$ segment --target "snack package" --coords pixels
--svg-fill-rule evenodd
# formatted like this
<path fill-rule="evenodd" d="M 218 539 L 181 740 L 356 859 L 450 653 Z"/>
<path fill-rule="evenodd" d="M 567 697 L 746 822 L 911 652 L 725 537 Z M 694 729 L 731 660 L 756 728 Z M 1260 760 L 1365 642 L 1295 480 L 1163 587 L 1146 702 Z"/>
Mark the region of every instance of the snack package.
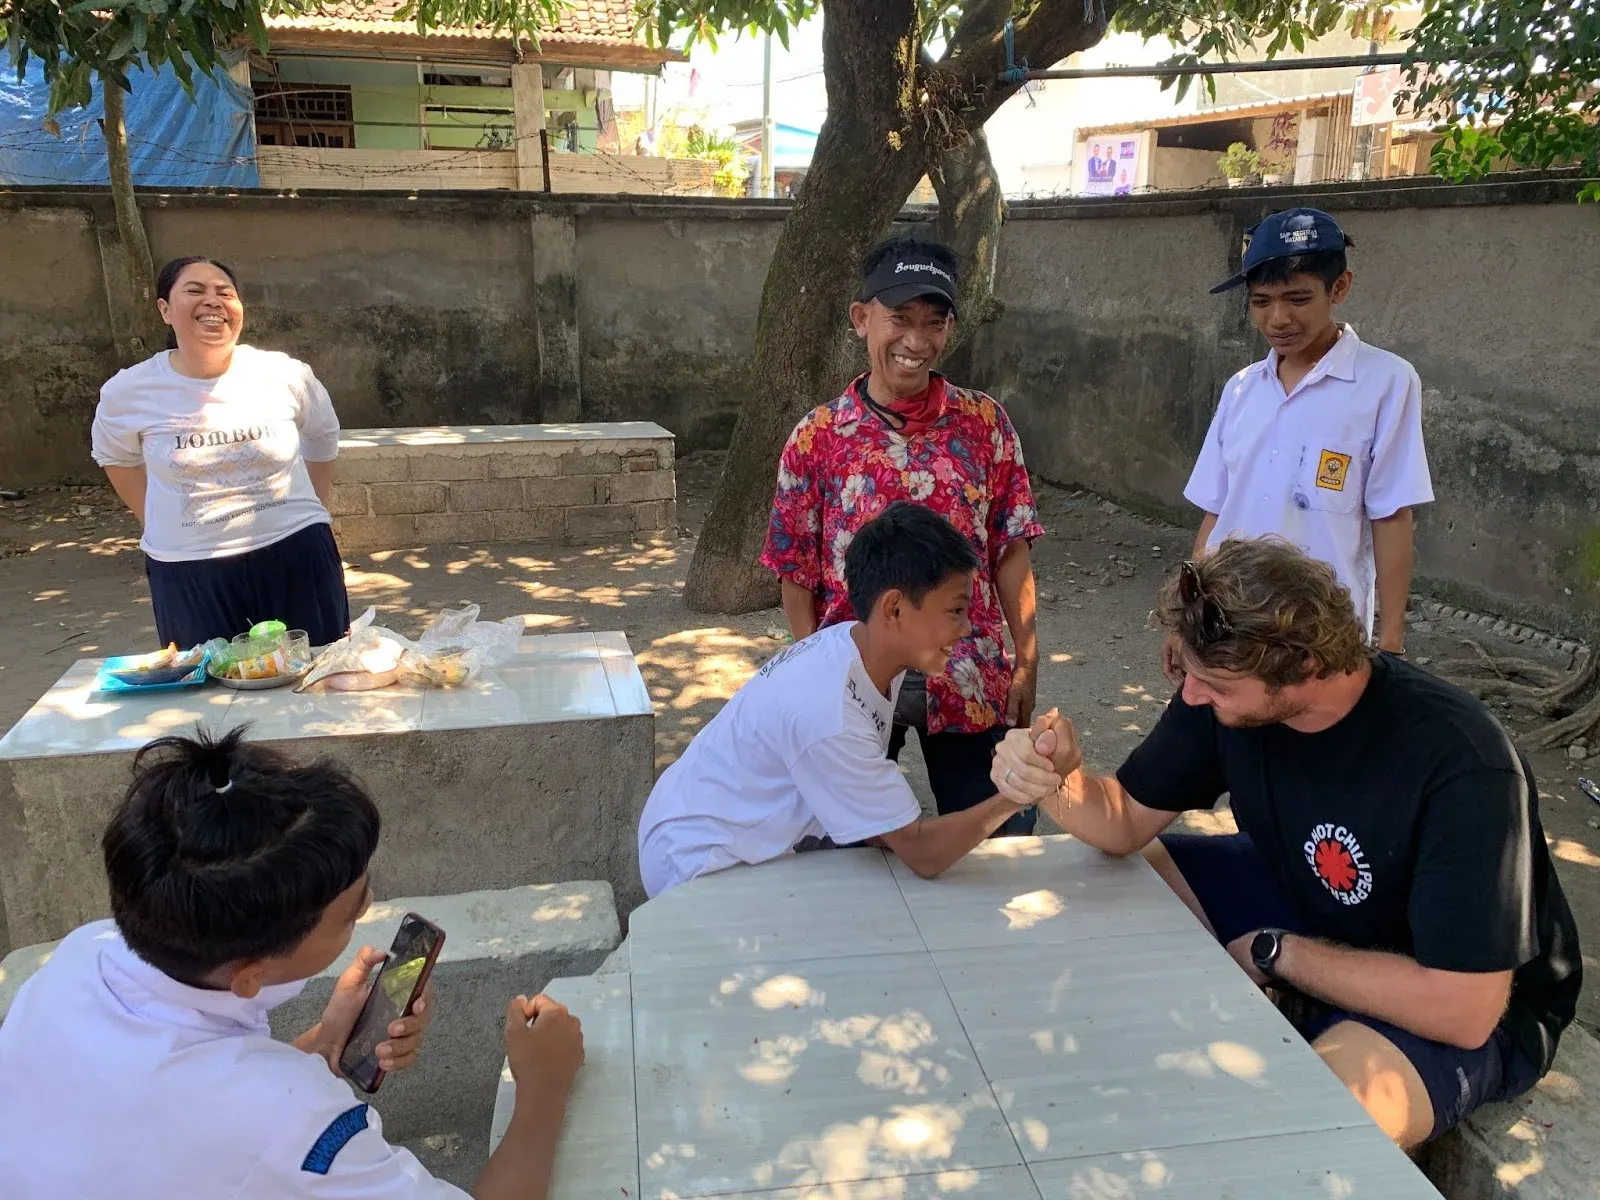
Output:
<path fill-rule="evenodd" d="M 479 622 L 480 606 L 470 603 L 459 610 L 446 610 L 437 614 L 402 658 L 401 670 L 428 686 L 459 686 L 477 675 L 483 668 L 501 665 L 514 656 L 524 628 L 521 618 L 513 617 L 497 622 Z"/>
<path fill-rule="evenodd" d="M 331 690 L 370 690 L 390 685 L 397 678 L 400 660 L 409 644 L 405 639 L 389 630 L 373 625 L 377 609 L 370 607 L 352 622 L 348 634 L 330 645 L 318 656 L 296 690 L 303 691 L 324 681 Z"/>

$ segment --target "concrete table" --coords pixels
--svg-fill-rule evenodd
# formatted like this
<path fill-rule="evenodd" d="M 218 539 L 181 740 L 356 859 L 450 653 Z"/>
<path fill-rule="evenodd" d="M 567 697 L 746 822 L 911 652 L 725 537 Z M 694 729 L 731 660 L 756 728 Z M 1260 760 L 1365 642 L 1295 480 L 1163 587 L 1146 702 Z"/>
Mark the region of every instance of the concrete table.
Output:
<path fill-rule="evenodd" d="M 711 1195 L 789 1200 L 1081 1200 L 1162 1197 L 1280 1200 L 1284 1196 L 1419 1199 L 1438 1195 L 1141 859 L 1111 860 L 1066 837 L 991 841 L 937 881 L 923 882 L 878 850 L 825 851 L 710 876 L 651 901 L 632 914 L 631 973 L 555 982 L 549 989 L 584 1019 L 588 1061 L 575 1090 L 557 1164 L 556 1196 L 680 1200 Z M 510 1082 L 503 1082 L 496 1135 L 509 1117 Z"/>
<path fill-rule="evenodd" d="M 248 724 L 251 736 L 296 757 L 333 756 L 350 765 L 370 788 L 383 816 L 383 838 L 370 875 L 375 896 L 431 895 L 585 879 L 610 881 L 622 913 L 643 900 L 635 851 L 637 820 L 653 781 L 654 720 L 651 702 L 623 633 L 523 636 L 516 658 L 458 689 L 391 688 L 365 693 L 237 692 L 217 685 L 144 695 L 91 693 L 97 660 L 79 660 L 0 741 L 0 932 L 14 946 L 57 939 L 82 922 L 109 915 L 99 838 L 128 781 L 132 755 L 153 737 L 203 726 L 217 730 Z"/>

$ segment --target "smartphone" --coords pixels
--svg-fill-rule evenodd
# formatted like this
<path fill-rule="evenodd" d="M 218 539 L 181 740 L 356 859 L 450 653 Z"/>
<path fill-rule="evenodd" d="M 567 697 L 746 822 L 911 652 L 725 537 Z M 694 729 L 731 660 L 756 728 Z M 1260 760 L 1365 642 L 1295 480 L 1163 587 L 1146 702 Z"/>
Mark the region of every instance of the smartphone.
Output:
<path fill-rule="evenodd" d="M 405 914 L 384 964 L 380 969 L 364 1007 L 340 1056 L 339 1072 L 365 1093 L 376 1093 L 385 1075 L 377 1061 L 377 1047 L 389 1038 L 388 1028 L 394 1021 L 410 1014 L 413 1006 L 422 993 L 446 938 L 443 929 L 415 913 Z"/>

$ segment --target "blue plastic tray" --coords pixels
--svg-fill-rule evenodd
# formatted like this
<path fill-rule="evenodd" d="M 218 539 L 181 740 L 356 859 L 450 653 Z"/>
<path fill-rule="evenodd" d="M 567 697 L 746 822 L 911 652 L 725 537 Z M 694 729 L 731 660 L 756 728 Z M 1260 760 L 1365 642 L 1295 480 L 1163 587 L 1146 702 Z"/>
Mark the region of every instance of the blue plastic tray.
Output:
<path fill-rule="evenodd" d="M 107 693 L 148 693 L 177 690 L 205 684 L 207 677 L 206 668 L 209 657 L 207 653 L 194 669 L 178 680 L 157 684 L 134 685 L 116 679 L 110 672 L 135 666 L 144 655 L 130 655 L 108 658 L 100 667 L 93 682 L 92 691 Z"/>

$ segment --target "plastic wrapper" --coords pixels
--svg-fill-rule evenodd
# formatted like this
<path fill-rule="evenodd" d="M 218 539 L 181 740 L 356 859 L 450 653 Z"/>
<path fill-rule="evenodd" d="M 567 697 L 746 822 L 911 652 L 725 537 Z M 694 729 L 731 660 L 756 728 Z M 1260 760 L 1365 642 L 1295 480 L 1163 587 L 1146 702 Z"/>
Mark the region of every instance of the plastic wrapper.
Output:
<path fill-rule="evenodd" d="M 349 634 L 324 650 L 299 686 L 299 691 L 321 684 L 333 690 L 369 690 L 407 679 L 432 687 L 460 686 L 476 676 L 482 669 L 506 663 L 515 653 L 524 628 L 519 617 L 496 622 L 478 622 L 479 606 L 470 605 L 458 610 L 446 610 L 436 615 L 415 641 L 373 623 L 377 612 L 371 607 L 352 623 Z"/>

